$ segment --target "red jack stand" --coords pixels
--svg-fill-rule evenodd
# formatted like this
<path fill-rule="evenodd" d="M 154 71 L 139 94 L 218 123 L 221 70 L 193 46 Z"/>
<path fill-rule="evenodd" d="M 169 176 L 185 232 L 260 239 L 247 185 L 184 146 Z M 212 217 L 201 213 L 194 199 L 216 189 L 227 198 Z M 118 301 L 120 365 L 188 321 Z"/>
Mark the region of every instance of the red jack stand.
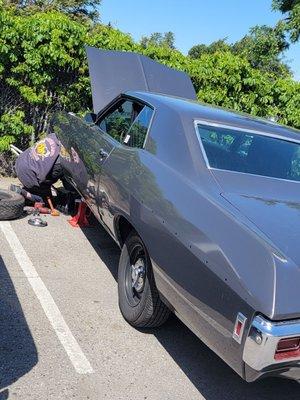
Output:
<path fill-rule="evenodd" d="M 90 225 L 88 221 L 86 212 L 87 206 L 85 202 L 80 200 L 76 202 L 79 202 L 78 210 L 76 215 L 67 221 L 74 227 L 89 227 Z"/>

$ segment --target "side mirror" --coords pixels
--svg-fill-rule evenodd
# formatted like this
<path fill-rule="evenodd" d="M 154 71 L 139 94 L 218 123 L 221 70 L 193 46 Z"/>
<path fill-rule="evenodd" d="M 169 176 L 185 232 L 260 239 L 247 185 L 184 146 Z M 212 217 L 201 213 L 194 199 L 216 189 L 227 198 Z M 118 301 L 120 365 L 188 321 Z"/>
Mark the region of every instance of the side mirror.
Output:
<path fill-rule="evenodd" d="M 89 125 L 91 125 L 95 124 L 96 120 L 96 114 L 92 113 L 88 113 L 84 116 L 83 120 Z"/>

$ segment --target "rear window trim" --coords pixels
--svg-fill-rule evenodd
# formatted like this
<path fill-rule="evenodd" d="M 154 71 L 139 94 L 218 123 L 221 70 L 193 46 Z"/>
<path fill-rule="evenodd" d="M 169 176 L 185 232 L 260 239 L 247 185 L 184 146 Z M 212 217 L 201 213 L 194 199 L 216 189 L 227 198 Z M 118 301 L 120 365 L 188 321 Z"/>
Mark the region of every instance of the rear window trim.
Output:
<path fill-rule="evenodd" d="M 207 168 L 212 171 L 223 171 L 229 173 L 248 175 L 264 178 L 273 179 L 282 181 L 291 182 L 299 184 L 300 182 L 295 180 L 273 177 L 265 175 L 252 174 L 252 173 L 236 171 L 213 167 L 210 166 L 209 162 L 202 140 L 201 136 L 198 130 L 198 126 L 202 125 L 210 127 L 224 128 L 247 133 L 273 138 L 289 142 L 300 145 L 300 140 L 283 137 L 284 136 L 269 133 L 240 127 L 209 121 L 198 119 L 194 119 L 194 126 L 196 134 L 205 163 Z"/>

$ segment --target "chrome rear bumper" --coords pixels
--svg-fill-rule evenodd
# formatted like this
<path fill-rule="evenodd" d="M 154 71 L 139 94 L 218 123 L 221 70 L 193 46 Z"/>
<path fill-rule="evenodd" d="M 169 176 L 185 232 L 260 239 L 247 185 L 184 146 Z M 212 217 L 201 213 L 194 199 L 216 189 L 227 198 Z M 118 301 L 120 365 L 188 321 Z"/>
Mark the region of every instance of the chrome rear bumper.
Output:
<path fill-rule="evenodd" d="M 280 369 L 280 364 L 288 364 L 292 368 L 296 366 L 300 366 L 300 351 L 298 356 L 285 360 L 279 359 L 275 359 L 275 355 L 278 343 L 280 339 L 287 338 L 300 337 L 300 320 L 296 320 L 280 322 L 276 322 L 270 321 L 261 316 L 257 315 L 254 319 L 251 325 L 248 336 L 245 341 L 243 356 L 244 362 L 252 369 L 256 371 L 271 370 L 273 365 L 275 369 Z M 294 379 L 300 379 L 300 372 L 300 368 L 296 368 L 299 372 L 299 376 L 290 378 Z"/>

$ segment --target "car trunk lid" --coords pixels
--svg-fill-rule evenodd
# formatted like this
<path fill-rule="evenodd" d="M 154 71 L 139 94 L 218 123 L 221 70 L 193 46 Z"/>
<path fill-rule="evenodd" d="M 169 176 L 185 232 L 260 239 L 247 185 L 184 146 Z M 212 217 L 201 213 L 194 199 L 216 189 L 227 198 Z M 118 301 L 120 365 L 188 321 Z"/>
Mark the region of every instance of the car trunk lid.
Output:
<path fill-rule="evenodd" d="M 263 232 L 281 252 L 291 259 L 300 266 L 300 182 L 289 181 L 285 180 L 255 175 L 237 173 L 229 171 L 214 170 L 213 173 L 221 187 L 222 196 L 226 199 Z"/>
<path fill-rule="evenodd" d="M 270 269 L 270 279 L 274 279 L 272 315 L 267 313 L 269 318 L 278 319 L 300 318 L 300 299 L 299 295 L 300 279 L 300 182 L 290 181 L 254 175 L 237 173 L 229 171 L 211 170 L 220 186 L 221 195 L 237 209 L 255 226 L 278 252 L 274 257 L 275 277 Z M 266 286 L 261 290 L 267 290 Z M 263 268 L 268 266 L 260 266 Z"/>

